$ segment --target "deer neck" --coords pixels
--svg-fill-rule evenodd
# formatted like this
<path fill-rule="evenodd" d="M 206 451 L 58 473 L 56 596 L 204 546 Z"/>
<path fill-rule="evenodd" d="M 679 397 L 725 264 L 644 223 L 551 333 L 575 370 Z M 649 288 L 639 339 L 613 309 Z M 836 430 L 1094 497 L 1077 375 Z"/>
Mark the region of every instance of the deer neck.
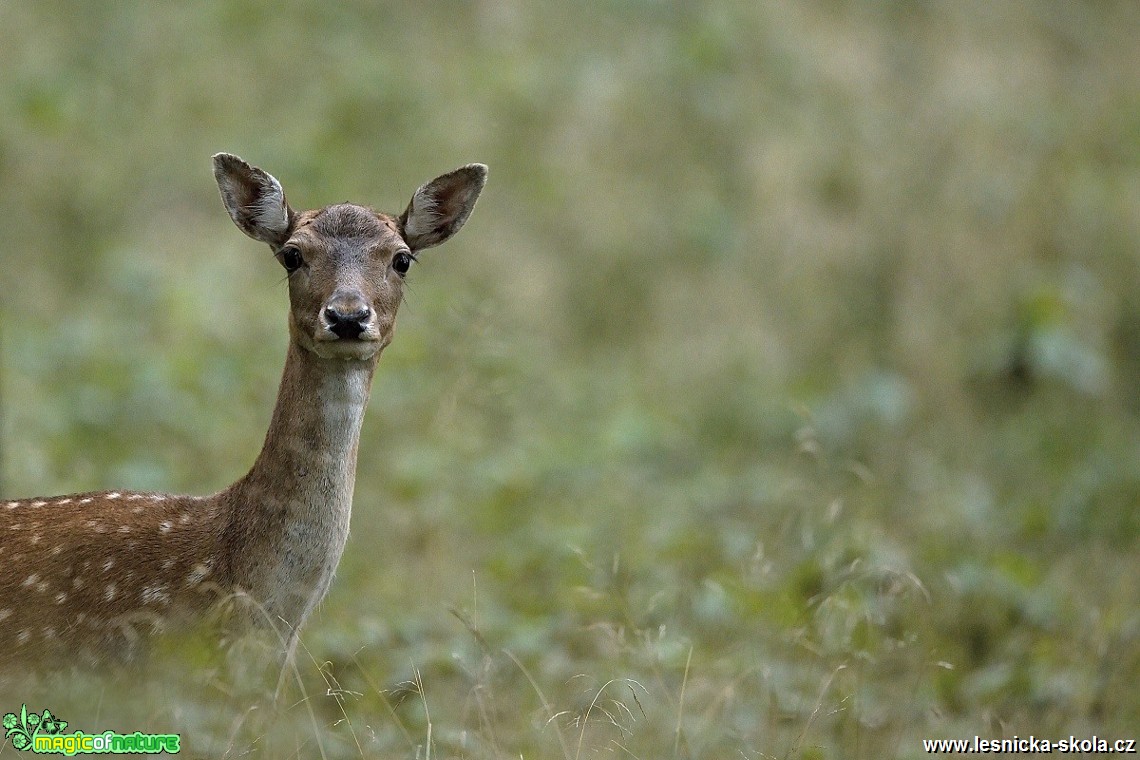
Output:
<path fill-rule="evenodd" d="M 329 488 L 338 491 L 346 487 L 350 497 L 354 477 L 361 426 L 377 359 L 363 360 L 323 359 L 292 342 L 289 347 L 277 400 L 262 451 L 246 479 L 278 485 L 278 489 L 297 495 L 315 493 L 323 498 L 329 496 Z M 280 484 L 288 482 L 287 489 L 281 489 Z"/>
<path fill-rule="evenodd" d="M 247 475 L 221 494 L 230 514 L 222 541 L 230 546 L 232 582 L 252 595 L 273 618 L 297 627 L 327 590 L 347 540 L 360 431 L 377 360 L 328 360 L 290 342 L 277 401 L 262 451 Z"/>

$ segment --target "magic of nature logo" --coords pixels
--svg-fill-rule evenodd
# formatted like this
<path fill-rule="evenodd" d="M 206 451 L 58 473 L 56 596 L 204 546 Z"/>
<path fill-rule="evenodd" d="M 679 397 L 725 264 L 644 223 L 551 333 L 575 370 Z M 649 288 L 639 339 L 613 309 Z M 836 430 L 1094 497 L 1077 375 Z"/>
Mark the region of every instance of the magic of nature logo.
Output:
<path fill-rule="evenodd" d="M 123 734 L 112 731 L 90 734 L 79 731 L 64 733 L 69 724 L 45 708 L 41 713 L 29 712 L 25 703 L 18 714 L 9 712 L 3 715 L 2 722 L 5 739 L 14 749 L 42 754 L 59 754 L 70 756 L 81 754 L 155 754 L 162 753 L 177 754 L 180 750 L 180 734 L 147 734 L 139 732 Z"/>

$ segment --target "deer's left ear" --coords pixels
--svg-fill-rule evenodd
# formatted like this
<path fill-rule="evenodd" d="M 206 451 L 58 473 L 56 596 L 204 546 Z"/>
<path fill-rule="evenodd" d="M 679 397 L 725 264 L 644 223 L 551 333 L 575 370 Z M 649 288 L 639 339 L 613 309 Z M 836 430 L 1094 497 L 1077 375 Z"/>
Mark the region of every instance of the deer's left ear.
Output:
<path fill-rule="evenodd" d="M 399 221 L 405 240 L 413 250 L 419 250 L 440 244 L 456 233 L 462 226 L 470 215 L 487 179 L 488 169 L 485 165 L 475 163 L 467 165 L 436 178 L 420 187 L 415 193 Z"/>
<path fill-rule="evenodd" d="M 252 166 L 233 154 L 219 153 L 213 156 L 214 174 L 225 206 L 231 218 L 238 227 L 249 236 L 277 248 L 289 240 L 294 214 L 288 205 L 281 185 L 276 178 L 259 168 Z"/>

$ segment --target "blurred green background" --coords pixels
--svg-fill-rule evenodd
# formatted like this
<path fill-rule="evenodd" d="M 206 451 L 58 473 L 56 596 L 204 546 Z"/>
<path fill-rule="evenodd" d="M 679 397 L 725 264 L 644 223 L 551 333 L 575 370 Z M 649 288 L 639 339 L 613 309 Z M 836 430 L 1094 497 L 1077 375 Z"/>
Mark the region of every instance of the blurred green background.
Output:
<path fill-rule="evenodd" d="M 332 591 L 305 631 L 300 679 L 278 714 L 253 710 L 266 692 L 187 647 L 151 665 L 153 677 L 69 683 L 39 697 L 77 729 L 180 731 L 194 756 L 783 758 L 922 757 L 922 737 L 1134 735 L 1140 716 L 1140 4 L 1128 2 L 933 0 L 347 2 L 73 3 L 0 2 L 0 259 L 3 497 L 118 487 L 208 493 L 241 476 L 258 451 L 275 395 L 286 342 L 284 272 L 225 217 L 210 172 L 210 154 L 230 150 L 275 174 L 299 208 L 351 199 L 399 212 L 419 183 L 470 160 L 492 167 L 488 187 L 461 235 L 416 264 L 396 339 L 381 361 L 361 445 L 352 535 Z M 28 696 L 5 693 L 2 712 Z"/>

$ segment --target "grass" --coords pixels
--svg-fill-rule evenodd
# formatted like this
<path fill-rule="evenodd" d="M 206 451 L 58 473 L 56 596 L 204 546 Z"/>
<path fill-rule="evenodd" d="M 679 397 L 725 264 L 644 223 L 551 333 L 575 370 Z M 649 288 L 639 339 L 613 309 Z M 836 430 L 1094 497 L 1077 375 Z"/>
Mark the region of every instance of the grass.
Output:
<path fill-rule="evenodd" d="M 287 699 L 276 705 L 261 656 L 219 653 L 198 639 L 173 640 L 139 673 L 35 684 L 1 695 L 0 710 L 46 707 L 81 729 L 180 731 L 193 756 L 495 758 L 537 757 L 744 758 L 920 757 L 922 737 L 1130 735 L 1140 714 L 1137 692 L 1140 317 L 1137 14 L 1134 4 L 865 2 L 520 4 L 203 3 L 182 7 L 43 3 L 0 5 L 0 112 L 2 495 L 20 496 L 106 487 L 209 492 L 241 475 L 261 443 L 285 349 L 284 288 L 277 265 L 226 221 L 209 175 L 209 155 L 229 149 L 273 172 L 300 206 L 355 199 L 398 211 L 419 182 L 473 159 L 491 165 L 489 188 L 461 236 L 416 264 L 396 339 L 382 359 L 363 436 L 351 540 L 331 593 L 308 627 Z"/>

